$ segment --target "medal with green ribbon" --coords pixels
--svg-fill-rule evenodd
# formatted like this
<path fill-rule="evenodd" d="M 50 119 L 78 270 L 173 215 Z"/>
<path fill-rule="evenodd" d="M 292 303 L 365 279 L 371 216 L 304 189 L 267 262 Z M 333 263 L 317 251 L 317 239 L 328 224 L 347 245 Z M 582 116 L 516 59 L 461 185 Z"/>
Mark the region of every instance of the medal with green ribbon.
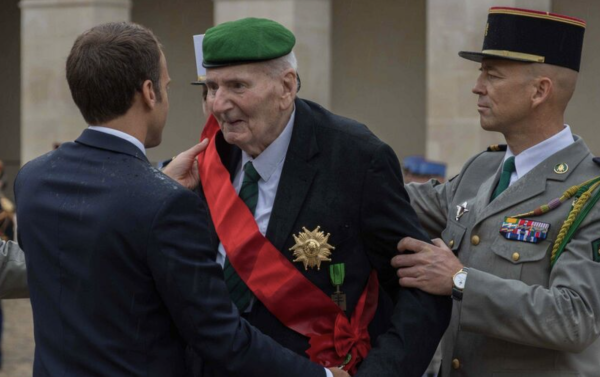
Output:
<path fill-rule="evenodd" d="M 344 312 L 346 309 L 346 295 L 342 292 L 340 290 L 345 278 L 345 264 L 343 263 L 336 264 L 330 265 L 330 278 L 332 283 L 336 288 L 336 292 L 333 293 L 331 297 L 335 304 L 338 305 Z"/>

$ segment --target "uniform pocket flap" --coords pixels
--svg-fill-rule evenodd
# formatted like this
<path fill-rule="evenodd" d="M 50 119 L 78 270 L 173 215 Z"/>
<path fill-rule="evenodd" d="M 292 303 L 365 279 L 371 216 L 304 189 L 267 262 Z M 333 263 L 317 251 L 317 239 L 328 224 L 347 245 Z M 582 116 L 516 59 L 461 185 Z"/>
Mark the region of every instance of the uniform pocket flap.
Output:
<path fill-rule="evenodd" d="M 450 249 L 456 252 L 459 248 L 463 238 L 466 231 L 466 227 L 450 219 L 449 218 L 446 228 L 442 231 L 441 235 L 443 240 Z"/>
<path fill-rule="evenodd" d="M 496 237 L 496 238 L 491 247 L 492 251 L 497 255 L 515 264 L 526 262 L 538 261 L 544 258 L 551 245 L 551 242 L 544 240 L 538 243 L 532 243 L 506 239 L 502 237 Z"/>

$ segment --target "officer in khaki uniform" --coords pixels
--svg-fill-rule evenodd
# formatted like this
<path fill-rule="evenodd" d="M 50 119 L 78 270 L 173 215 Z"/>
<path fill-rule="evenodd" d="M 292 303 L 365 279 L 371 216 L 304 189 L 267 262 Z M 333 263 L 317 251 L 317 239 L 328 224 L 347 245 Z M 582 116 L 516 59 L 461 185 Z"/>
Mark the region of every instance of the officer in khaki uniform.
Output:
<path fill-rule="evenodd" d="M 470 159 L 457 176 L 444 185 L 434 181 L 406 186 L 422 224 L 434 239 L 435 247 L 416 240 L 403 239 L 398 246 L 400 254 L 391 261 L 397 267 L 401 285 L 420 288 L 431 293 L 452 296 L 454 300 L 452 320 L 443 340 L 442 376 L 497 377 L 525 377 L 600 376 L 600 254 L 600 206 L 595 203 L 600 197 L 600 167 L 581 138 L 573 135 L 563 119 L 564 112 L 574 90 L 580 61 L 585 22 L 564 16 L 512 8 L 491 8 L 489 14 L 482 53 L 461 52 L 460 57 L 481 62 L 481 73 L 473 90 L 478 96 L 478 108 L 483 129 L 503 133 L 508 145 L 494 146 Z"/>

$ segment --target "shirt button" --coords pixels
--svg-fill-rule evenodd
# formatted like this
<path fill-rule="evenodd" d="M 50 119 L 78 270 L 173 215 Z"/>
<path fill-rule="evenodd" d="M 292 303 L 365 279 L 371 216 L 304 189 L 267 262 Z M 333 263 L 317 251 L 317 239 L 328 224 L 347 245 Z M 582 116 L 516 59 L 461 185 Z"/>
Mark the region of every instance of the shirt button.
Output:
<path fill-rule="evenodd" d="M 456 370 L 458 370 L 460 367 L 460 363 L 459 359 L 456 358 L 452 360 L 452 368 Z"/>
<path fill-rule="evenodd" d="M 514 254 L 513 252 L 512 258 L 514 262 L 515 260 L 515 262 L 519 260 L 520 258 L 520 254 L 516 252 Z"/>
<path fill-rule="evenodd" d="M 451 249 L 454 245 L 454 240 L 450 240 L 448 244 L 448 245 Z"/>
<path fill-rule="evenodd" d="M 476 235 L 473 235 L 471 239 L 471 243 L 476 246 L 477 245 L 480 243 L 480 237 Z"/>

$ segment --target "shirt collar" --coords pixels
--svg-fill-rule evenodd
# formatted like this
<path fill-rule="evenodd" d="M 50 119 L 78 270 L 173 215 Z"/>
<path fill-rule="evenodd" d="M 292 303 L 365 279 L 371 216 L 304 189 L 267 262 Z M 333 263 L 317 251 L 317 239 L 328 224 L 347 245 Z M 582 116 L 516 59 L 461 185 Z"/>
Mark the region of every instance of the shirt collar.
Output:
<path fill-rule="evenodd" d="M 130 143 L 134 144 L 137 148 L 141 150 L 144 155 L 146 155 L 146 151 L 144 146 L 141 141 L 131 135 L 121 131 L 111 128 L 100 126 L 91 126 L 91 125 L 87 128 L 96 131 L 101 132 L 115 136 L 130 142 Z"/>
<path fill-rule="evenodd" d="M 242 168 L 248 161 L 252 161 L 254 167 L 259 174 L 262 180 L 268 181 L 272 175 L 277 169 L 280 164 L 284 161 L 291 140 L 295 117 L 295 107 L 284 129 L 278 137 L 261 153 L 254 159 L 244 151 L 242 151 Z"/>
<path fill-rule="evenodd" d="M 565 148 L 574 142 L 574 138 L 569 126 L 565 124 L 563 130 L 549 138 L 525 150 L 515 157 L 515 164 L 517 179 L 522 177 L 542 162 L 552 155 Z M 514 155 L 514 154 L 508 146 L 504 159 L 505 160 Z"/>

